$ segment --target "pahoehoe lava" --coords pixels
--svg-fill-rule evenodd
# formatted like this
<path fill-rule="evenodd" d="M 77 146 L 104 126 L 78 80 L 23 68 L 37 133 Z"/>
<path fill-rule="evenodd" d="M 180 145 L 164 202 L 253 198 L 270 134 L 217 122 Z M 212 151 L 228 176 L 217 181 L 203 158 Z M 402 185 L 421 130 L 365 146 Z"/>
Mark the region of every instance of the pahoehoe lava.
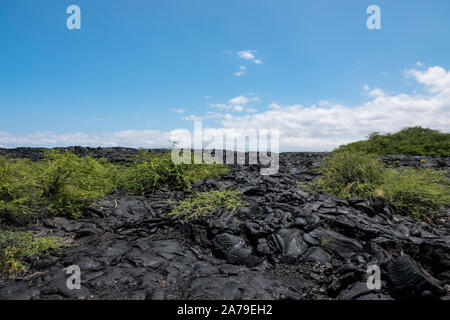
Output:
<path fill-rule="evenodd" d="M 382 300 L 414 298 L 431 299 L 450 299 L 450 229 L 449 210 L 437 216 L 431 222 L 420 221 L 408 216 L 397 214 L 395 209 L 381 198 L 374 197 L 370 199 L 357 198 L 343 199 L 327 195 L 311 194 L 301 190 L 299 182 L 312 180 L 317 175 L 315 171 L 324 153 L 281 153 L 279 174 L 261 177 L 259 165 L 232 165 L 229 173 L 219 179 L 201 181 L 194 184 L 191 190 L 179 191 L 161 190 L 145 197 L 130 195 L 117 191 L 95 202 L 81 219 L 72 220 L 57 216 L 37 221 L 31 228 L 36 232 L 73 239 L 73 245 L 64 249 L 60 255 L 42 254 L 28 258 L 31 272 L 14 280 L 0 279 L 0 299 L 290 299 L 353 299 Z M 176 218 L 163 215 L 173 207 L 173 201 L 182 199 L 194 192 L 221 189 L 226 187 L 238 190 L 249 204 L 232 213 L 219 211 L 198 220 L 182 224 Z M 398 167 L 425 166 L 450 170 L 450 157 L 428 157 L 386 156 L 383 161 Z M 138 150 L 123 148 L 100 148 L 96 149 L 76 147 L 70 150 L 79 155 L 93 154 L 114 161 L 124 161 Z M 67 283 L 66 267 L 77 264 L 81 270 L 81 290 L 68 290 Z M 373 264 L 381 267 L 381 290 L 370 290 L 367 285 L 367 268 Z M 0 151 L 4 154 L 36 160 L 42 157 L 40 149 L 20 148 Z"/>

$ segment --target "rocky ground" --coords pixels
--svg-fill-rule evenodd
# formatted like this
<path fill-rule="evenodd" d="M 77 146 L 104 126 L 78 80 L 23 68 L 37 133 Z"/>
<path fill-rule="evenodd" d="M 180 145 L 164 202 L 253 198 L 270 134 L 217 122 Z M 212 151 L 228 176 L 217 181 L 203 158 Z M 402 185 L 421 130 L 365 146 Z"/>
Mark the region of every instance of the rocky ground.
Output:
<path fill-rule="evenodd" d="M 0 282 L 0 299 L 347 299 L 385 300 L 411 298 L 436 299 L 450 299 L 450 213 L 443 214 L 428 223 L 394 213 L 395 209 L 381 199 L 341 199 L 330 196 L 309 194 L 298 187 L 299 181 L 308 181 L 316 177 L 314 171 L 323 155 L 319 153 L 283 153 L 280 157 L 280 169 L 278 175 L 261 177 L 259 166 L 232 166 L 229 174 L 219 179 L 196 183 L 191 191 L 177 192 L 161 191 L 146 197 L 132 196 L 117 192 L 97 201 L 82 219 L 74 220 L 58 217 L 36 222 L 32 228 L 40 233 L 73 239 L 73 245 L 64 249 L 62 255 L 40 255 L 28 259 L 32 273 L 16 279 Z M 239 209 L 236 213 L 219 212 L 189 224 L 181 224 L 175 219 L 163 215 L 171 209 L 171 201 L 184 198 L 192 192 L 219 189 L 225 187 L 236 188 L 243 194 L 248 205 Z M 450 158 L 390 156 L 383 159 L 393 166 L 415 166 L 438 167 L 450 170 Z M 114 161 L 122 161 L 137 150 L 121 148 L 92 149 L 76 148 L 72 150 L 81 155 L 91 152 Z M 80 290 L 68 290 L 66 268 L 71 265 L 78 265 L 81 270 L 82 285 Z M 367 268 L 373 264 L 381 267 L 381 290 L 371 290 L 366 286 Z M 11 155 L 40 159 L 41 153 L 34 149 L 2 150 Z"/>

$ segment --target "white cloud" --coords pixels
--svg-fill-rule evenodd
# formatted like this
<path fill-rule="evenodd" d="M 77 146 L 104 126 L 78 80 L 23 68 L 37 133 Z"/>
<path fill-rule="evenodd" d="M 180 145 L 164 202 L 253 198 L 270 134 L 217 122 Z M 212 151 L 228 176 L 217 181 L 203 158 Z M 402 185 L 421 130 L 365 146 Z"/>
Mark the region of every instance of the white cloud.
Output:
<path fill-rule="evenodd" d="M 218 103 L 216 104 L 210 104 L 210 107 L 216 108 L 222 110 L 230 110 L 238 112 L 240 112 L 244 111 L 244 107 L 242 105 L 236 104 L 228 104 Z"/>
<path fill-rule="evenodd" d="M 222 103 L 210 104 L 210 108 L 211 107 L 223 110 L 230 110 L 238 112 L 244 112 L 242 111 L 251 112 L 255 112 L 255 108 L 247 107 L 250 103 L 254 102 L 258 102 L 261 100 L 257 97 L 248 97 L 245 95 L 241 95 L 239 96 L 228 100 L 227 103 Z"/>
<path fill-rule="evenodd" d="M 255 50 L 244 50 L 239 52 L 236 54 L 240 57 L 239 58 L 247 60 L 256 64 L 262 64 L 262 60 L 261 59 L 257 59 L 255 54 L 259 52 Z"/>
<path fill-rule="evenodd" d="M 276 109 L 280 109 L 281 107 L 281 106 L 274 102 L 272 102 L 269 106 L 269 108 Z"/>
<path fill-rule="evenodd" d="M 14 134 L 6 132 L 0 132 L 0 144 L 6 147 L 23 146 L 34 146 L 38 147 L 45 146 L 70 146 L 74 145 L 91 146 L 112 146 L 149 147 L 160 147 L 167 146 L 170 141 L 170 137 L 167 133 L 156 130 L 123 130 L 123 131 L 104 133 L 68 133 L 40 132 L 25 134 Z"/>
<path fill-rule="evenodd" d="M 187 121 L 199 121 L 203 120 L 203 117 L 202 117 L 195 115 L 190 115 L 186 117 L 182 117 L 181 119 Z"/>
<path fill-rule="evenodd" d="M 185 113 L 185 110 L 183 109 L 172 108 L 171 111 L 175 113 L 181 114 Z"/>
<path fill-rule="evenodd" d="M 430 93 L 434 93 L 449 94 L 450 92 L 450 71 L 446 71 L 443 67 L 435 66 L 437 67 L 429 67 L 426 71 L 410 70 L 407 71 L 406 74 L 413 77 L 420 83 L 426 86 Z"/>
<path fill-rule="evenodd" d="M 239 68 L 240 70 L 234 73 L 235 76 L 241 76 L 246 74 L 247 73 L 247 69 L 246 67 L 241 65 Z"/>
<path fill-rule="evenodd" d="M 261 100 L 257 97 L 252 97 L 250 98 L 244 95 L 242 95 L 237 97 L 236 97 L 229 100 L 228 102 L 234 105 L 244 105 L 244 106 L 251 102 L 257 102 Z"/>
<path fill-rule="evenodd" d="M 423 67 L 425 64 L 423 62 L 419 61 L 418 60 L 415 64 L 416 67 Z"/>
<path fill-rule="evenodd" d="M 395 132 L 405 127 L 414 126 L 430 127 L 446 132 L 450 132 L 450 72 L 441 67 L 430 67 L 424 70 L 407 70 L 406 75 L 425 87 L 424 93 L 402 93 L 392 94 L 378 88 L 364 87 L 367 94 L 367 101 L 357 106 L 349 106 L 328 100 L 326 106 L 283 105 L 271 103 L 265 111 L 259 113 L 234 115 L 227 113 L 207 113 L 205 117 L 191 115 L 184 120 L 196 120 L 204 118 L 213 118 L 220 119 L 221 126 L 217 128 L 205 128 L 204 135 L 207 140 L 214 136 L 225 134 L 234 137 L 245 134 L 247 129 L 280 129 L 280 150 L 322 151 L 330 150 L 342 144 L 362 139 L 372 132 Z M 18 146 L 66 146 L 71 145 L 153 147 L 171 146 L 171 141 L 178 141 L 181 145 L 190 141 L 191 130 L 177 129 L 164 132 L 156 130 L 130 130 L 108 133 L 78 133 L 60 134 L 48 132 L 41 132 L 30 134 L 14 134 L 0 131 L 0 145 L 9 147 Z M 247 111 L 252 102 L 258 102 L 259 98 L 242 95 L 215 106 L 222 110 Z"/>
<path fill-rule="evenodd" d="M 281 148 L 285 150 L 329 150 L 341 144 L 361 139 L 373 131 L 395 132 L 405 127 L 418 125 L 438 129 L 445 131 L 450 131 L 450 72 L 440 67 L 431 67 L 424 71 L 412 70 L 407 72 L 427 88 L 426 94 L 389 94 L 378 88 L 365 87 L 369 94 L 369 100 L 361 105 L 354 107 L 338 104 L 328 105 L 325 109 L 316 106 L 306 107 L 301 105 L 281 106 L 272 103 L 271 109 L 259 114 L 242 116 L 234 116 L 221 122 L 225 128 L 280 128 L 281 140 Z"/>

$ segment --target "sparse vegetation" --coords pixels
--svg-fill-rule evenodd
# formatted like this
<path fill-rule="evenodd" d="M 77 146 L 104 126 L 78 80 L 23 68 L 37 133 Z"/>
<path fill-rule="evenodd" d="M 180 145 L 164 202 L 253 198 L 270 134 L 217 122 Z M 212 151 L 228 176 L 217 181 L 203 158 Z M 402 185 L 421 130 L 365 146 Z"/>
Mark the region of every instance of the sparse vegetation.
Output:
<path fill-rule="evenodd" d="M 144 195 L 156 189 L 167 187 L 173 189 L 183 189 L 189 187 L 189 181 L 184 173 L 184 169 L 182 165 L 177 165 L 172 162 L 169 154 L 159 154 L 143 151 L 136 157 L 132 163 L 121 168 L 119 174 L 119 188 L 120 188 L 130 193 Z"/>
<path fill-rule="evenodd" d="M 228 172 L 228 168 L 222 165 L 192 164 L 181 164 L 177 165 L 172 162 L 169 153 L 159 154 L 143 151 L 129 164 L 112 164 L 104 159 L 95 159 L 89 156 L 79 157 L 67 151 L 60 151 L 52 150 L 47 152 L 44 160 L 33 162 L 26 159 L 12 159 L 0 156 L 0 222 L 24 220 L 30 215 L 42 212 L 61 213 L 74 218 L 80 217 L 87 206 L 95 199 L 103 196 L 115 189 L 121 189 L 133 194 L 144 195 L 157 189 L 166 188 L 177 190 L 189 188 L 192 182 L 200 179 L 215 178 Z"/>
<path fill-rule="evenodd" d="M 378 155 L 426 155 L 435 156 L 450 155 L 450 133 L 442 133 L 436 130 L 419 127 L 412 127 L 401 130 L 399 133 L 382 135 L 378 133 L 372 133 L 368 138 L 368 140 L 351 143 L 341 147 L 336 151 L 346 151 L 361 152 Z"/>
<path fill-rule="evenodd" d="M 353 196 L 367 197 L 372 195 L 377 188 L 383 184 L 384 180 L 384 174 L 385 168 L 381 162 L 368 155 L 361 152 L 337 152 L 329 155 L 325 158 L 319 170 L 321 176 L 317 179 L 309 186 L 312 191 L 333 194 L 345 198 Z"/>
<path fill-rule="evenodd" d="M 81 158 L 67 151 L 63 152 L 54 151 L 50 151 L 47 155 L 46 159 L 36 164 L 42 170 L 37 179 L 42 191 L 43 198 L 49 200 L 49 209 L 53 212 L 59 212 L 68 214 L 76 218 L 82 215 L 85 207 L 89 204 L 89 200 L 104 196 L 116 187 L 116 181 L 117 169 L 112 165 L 103 159 L 94 159 L 89 156 Z"/>
<path fill-rule="evenodd" d="M 380 189 L 384 197 L 391 203 L 395 204 L 397 208 L 405 210 L 411 213 L 417 218 L 423 217 L 436 212 L 443 206 L 450 205 L 450 180 L 443 171 L 439 170 L 425 169 L 403 169 L 399 170 L 391 169 L 386 169 L 384 173 L 384 182 Z"/>
<path fill-rule="evenodd" d="M 26 257 L 35 255 L 41 253 L 47 253 L 51 251 L 59 252 L 63 246 L 65 246 L 61 238 L 48 236 L 46 237 L 39 237 L 30 232 L 4 230 L 0 230 L 0 271 L 5 272 L 11 275 L 26 271 L 28 267 L 23 261 Z"/>
<path fill-rule="evenodd" d="M 88 157 L 80 158 L 69 152 L 62 152 L 51 150 L 44 160 L 35 162 L 25 159 L 16 159 L 0 158 L 0 221 L 20 220 L 31 214 L 44 211 L 64 213 L 73 217 L 79 217 L 82 213 L 89 200 L 103 196 L 112 190 L 115 186 L 115 171 L 113 166 L 103 159 L 98 160 Z"/>
<path fill-rule="evenodd" d="M 186 189 L 196 180 L 217 177 L 228 172 L 226 166 L 201 164 L 197 165 L 184 164 L 176 165 L 171 161 L 170 154 L 159 154 L 143 151 L 129 164 L 113 164 L 104 159 L 95 159 L 89 156 L 79 157 L 67 151 L 48 150 L 44 160 L 34 162 L 26 159 L 15 159 L 0 157 L 0 272 L 14 275 L 27 270 L 27 265 L 23 262 L 26 257 L 40 253 L 60 250 L 64 244 L 60 238 L 37 236 L 30 232 L 12 231 L 4 226 L 14 224 L 25 224 L 29 218 L 41 214 L 59 213 L 74 218 L 80 217 L 87 206 L 95 199 L 103 196 L 115 189 L 122 189 L 130 193 L 142 195 L 161 188 Z M 209 196 L 203 195 L 199 197 L 200 201 L 194 200 L 190 209 L 202 210 L 217 205 L 233 210 L 239 203 L 230 190 L 219 193 L 212 192 Z M 201 212 L 192 212 L 193 217 Z"/>
<path fill-rule="evenodd" d="M 38 173 L 36 168 L 30 160 L 20 159 L 8 159 L 4 157 L 0 157 L 0 220 L 13 221 L 23 218 L 33 213 L 38 206 L 42 191 L 36 179 Z"/>
<path fill-rule="evenodd" d="M 378 160 L 372 156 L 359 152 L 341 151 L 332 153 L 324 160 L 320 169 L 321 176 L 305 186 L 311 191 L 331 194 L 346 198 L 351 196 L 368 197 L 375 195 L 383 197 L 399 209 L 410 213 L 417 218 L 437 212 L 444 205 L 450 205 L 450 180 L 442 171 L 429 169 L 405 169 L 399 170 L 387 168 Z"/>
<path fill-rule="evenodd" d="M 211 214 L 216 212 L 219 210 L 225 210 L 234 212 L 241 206 L 245 205 L 240 195 L 236 191 L 225 189 L 221 190 L 217 190 L 199 193 L 198 192 L 176 204 L 176 206 L 166 215 L 178 217 L 182 222 L 186 222 Z"/>
<path fill-rule="evenodd" d="M 126 166 L 119 168 L 119 187 L 130 193 L 144 195 L 156 189 L 167 188 L 177 190 L 189 188 L 194 181 L 211 178 L 217 178 L 229 171 L 227 167 L 223 165 L 213 164 L 176 164 L 172 162 L 170 153 L 158 154 L 142 150 L 132 163 Z"/>

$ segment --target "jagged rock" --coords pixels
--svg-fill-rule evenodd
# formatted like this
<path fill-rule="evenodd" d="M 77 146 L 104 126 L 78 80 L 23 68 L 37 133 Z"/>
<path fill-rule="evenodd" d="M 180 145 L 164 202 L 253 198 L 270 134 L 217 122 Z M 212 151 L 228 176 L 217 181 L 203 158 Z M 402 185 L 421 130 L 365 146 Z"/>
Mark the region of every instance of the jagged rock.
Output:
<path fill-rule="evenodd" d="M 328 251 L 343 258 L 349 258 L 357 253 L 362 252 L 363 246 L 357 241 L 353 239 L 349 238 L 331 230 L 326 230 L 322 228 L 317 228 L 304 236 L 305 242 L 312 246 L 320 245 Z"/>
<path fill-rule="evenodd" d="M 261 262 L 263 258 L 252 255 L 252 249 L 246 244 L 245 240 L 241 237 L 225 233 L 216 236 L 213 240 L 214 249 L 221 255 L 229 262 L 233 264 L 244 264 L 251 267 Z"/>
<path fill-rule="evenodd" d="M 0 283 L 0 300 L 26 300 L 37 299 L 41 298 L 41 294 L 39 290 L 31 288 L 25 283 L 10 281 L 12 282 L 7 282 L 2 285 Z"/>
<path fill-rule="evenodd" d="M 374 292 L 373 290 L 369 289 L 366 282 L 356 282 L 348 287 L 348 288 L 342 291 L 341 292 L 337 298 L 339 300 L 353 300 L 365 295 L 367 295 Z"/>
<path fill-rule="evenodd" d="M 384 300 L 382 301 L 388 300 L 392 300 L 394 299 L 390 296 L 385 294 L 377 293 L 371 293 L 363 295 L 362 295 L 355 299 L 356 300 L 366 300 L 375 301 Z"/>
<path fill-rule="evenodd" d="M 298 182 L 307 182 L 319 175 L 315 171 L 324 153 L 282 153 L 280 157 L 280 169 L 277 175 L 266 177 L 260 175 L 260 166 L 230 166 L 230 173 L 219 179 L 211 179 L 194 183 L 190 191 L 157 191 L 144 197 L 135 196 L 116 191 L 92 204 L 82 219 L 74 220 L 57 217 L 37 222 L 31 231 L 63 237 L 72 241 L 74 245 L 64 248 L 61 254 L 53 253 L 28 257 L 25 261 L 30 268 L 29 273 L 12 281 L 0 277 L 0 299 L 253 299 L 330 299 L 379 300 L 410 297 L 425 299 L 435 298 L 448 299 L 448 286 L 450 282 L 450 256 L 449 211 L 435 218 L 442 223 L 432 224 L 397 214 L 393 208 L 381 198 L 364 199 L 360 198 L 341 199 L 333 196 L 313 194 L 301 191 Z M 174 206 L 169 202 L 183 199 L 191 193 L 225 188 L 231 188 L 242 193 L 247 205 L 233 212 L 222 210 L 186 224 L 180 224 L 176 217 L 168 217 L 164 215 Z M 82 156 L 90 153 L 95 157 L 104 157 L 114 162 L 124 162 L 139 151 L 125 148 L 91 148 L 73 147 L 72 151 Z M 382 269 L 382 280 L 387 280 L 380 291 L 368 291 L 365 281 L 367 265 L 378 264 Z M 82 291 L 76 292 L 67 289 L 65 267 L 78 264 L 82 273 Z M 0 149 L 0 154 L 37 160 L 42 158 L 42 150 L 28 149 Z M 423 165 L 417 157 L 387 157 L 383 160 L 394 166 Z M 450 157 L 425 157 L 427 166 L 450 169 Z"/>
<path fill-rule="evenodd" d="M 420 296 L 425 291 L 435 294 L 442 295 L 443 291 L 440 281 L 436 279 L 423 269 L 421 265 L 415 261 L 408 255 L 403 255 L 388 262 L 386 267 L 387 275 L 390 280 L 397 295 L 404 297 L 405 296 Z"/>
<path fill-rule="evenodd" d="M 308 250 L 303 259 L 303 261 L 315 263 L 318 262 L 322 264 L 330 263 L 332 258 L 330 254 L 329 254 L 321 248 L 319 247 L 313 247 Z"/>
<path fill-rule="evenodd" d="M 272 250 L 279 258 L 281 262 L 290 263 L 296 262 L 298 258 L 302 256 L 308 247 L 303 240 L 302 232 L 297 229 L 283 229 L 278 232 L 270 236 L 268 240 L 269 245 Z"/>

